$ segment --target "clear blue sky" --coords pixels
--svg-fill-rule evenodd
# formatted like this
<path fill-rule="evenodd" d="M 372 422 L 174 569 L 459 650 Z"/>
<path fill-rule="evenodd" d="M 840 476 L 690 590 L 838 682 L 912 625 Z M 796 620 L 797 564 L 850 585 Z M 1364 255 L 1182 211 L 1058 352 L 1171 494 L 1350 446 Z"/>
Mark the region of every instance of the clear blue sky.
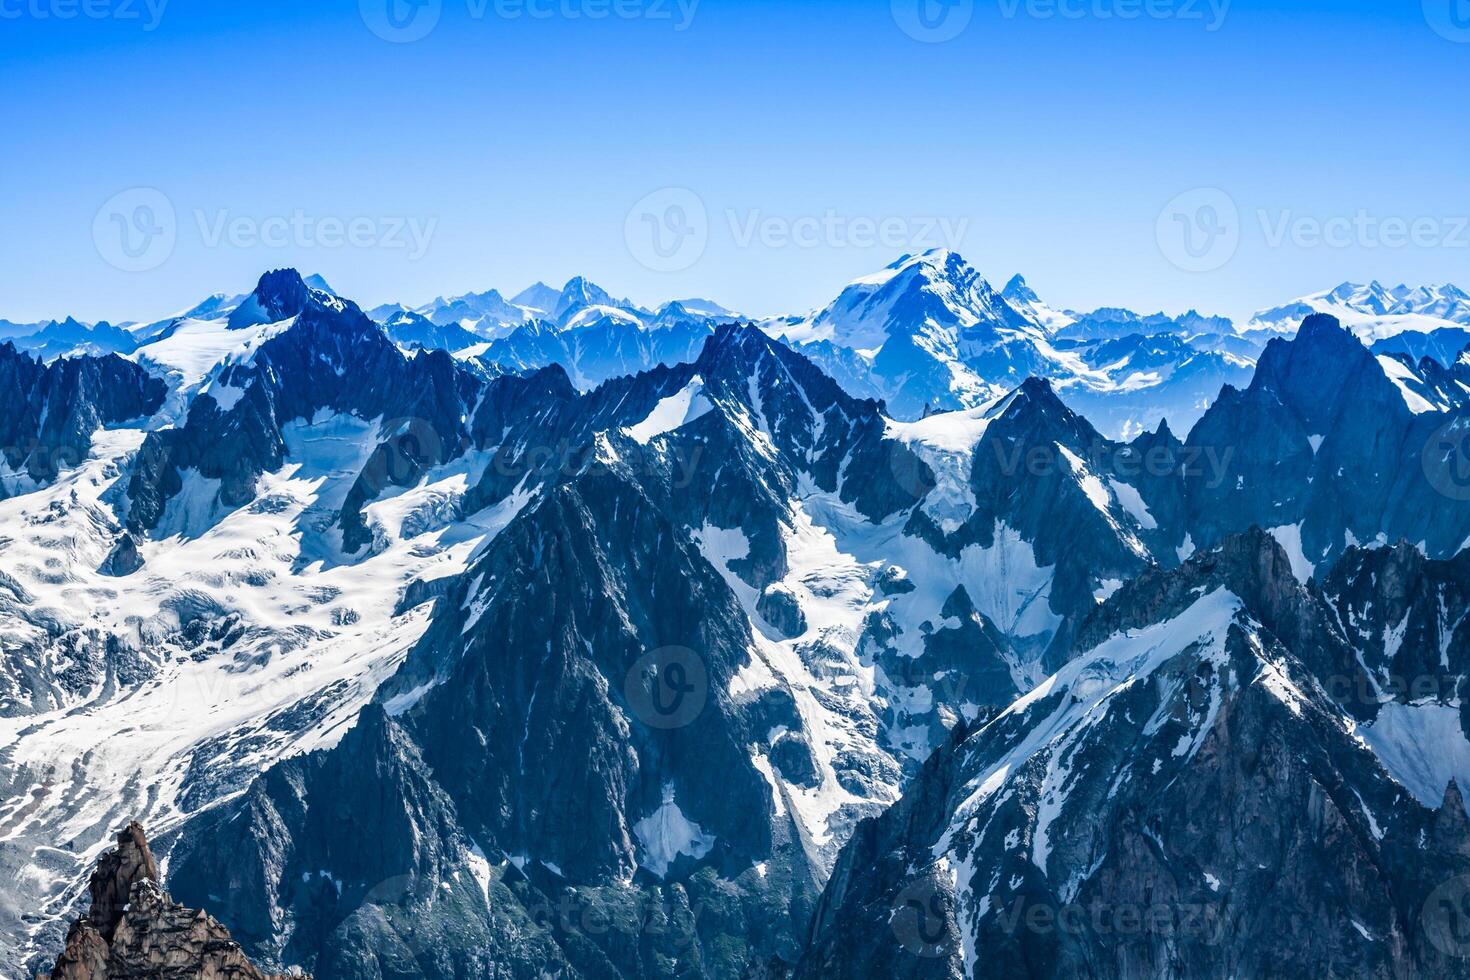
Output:
<path fill-rule="evenodd" d="M 755 314 L 804 310 L 828 301 L 845 281 L 892 261 L 904 244 L 954 244 L 997 284 L 1018 270 L 1055 306 L 1247 312 L 1346 280 L 1470 281 L 1470 231 L 1454 227 L 1470 208 L 1470 32 L 1450 17 L 1452 0 L 1407 0 L 1233 0 L 1219 24 L 1208 0 L 974 0 L 965 29 L 946 43 L 922 43 L 903 31 L 920 0 L 699 0 L 691 18 L 677 0 L 424 0 L 439 20 L 422 40 L 392 44 L 372 32 L 388 0 L 169 0 L 156 21 L 148 0 L 0 0 L 0 87 L 5 94 L 6 161 L 0 191 L 0 318 L 144 318 L 184 307 L 211 291 L 247 289 L 263 269 L 288 264 L 323 273 L 339 291 L 366 304 L 562 280 L 579 273 L 640 302 L 701 295 Z M 1178 194 L 1200 187 L 1223 189 L 1240 214 L 1238 251 L 1221 267 L 1189 273 L 1170 260 L 1158 233 L 1161 210 Z M 691 190 L 707 216 L 707 244 L 696 262 L 676 255 L 670 272 L 641 263 L 635 202 L 667 186 Z M 174 213 L 172 247 L 125 272 L 108 238 L 150 218 L 134 191 L 117 219 L 103 205 L 137 187 L 157 189 Z M 1370 222 L 1339 247 L 1270 238 L 1278 223 L 1359 216 Z M 1421 220 L 1421 244 L 1374 248 L 1383 219 Z M 335 242 L 330 222 L 366 219 L 356 243 Z M 298 216 L 308 224 L 265 246 L 250 239 Z M 925 226 L 932 217 L 966 229 L 960 241 Z M 781 240 L 783 229 L 808 233 L 820 219 L 810 247 Z M 890 224 L 886 240 L 868 241 L 865 220 Z M 433 229 L 420 256 L 406 228 Z M 1148 4 L 1165 16 L 1121 17 Z M 776 219 L 747 240 L 753 218 Z M 215 237 L 223 218 L 242 230 Z"/>

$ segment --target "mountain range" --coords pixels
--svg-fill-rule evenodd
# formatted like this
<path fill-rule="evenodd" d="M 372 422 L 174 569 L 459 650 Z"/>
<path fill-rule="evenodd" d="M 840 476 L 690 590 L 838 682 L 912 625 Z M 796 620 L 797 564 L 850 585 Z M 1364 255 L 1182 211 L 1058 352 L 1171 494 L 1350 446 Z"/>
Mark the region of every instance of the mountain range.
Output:
<path fill-rule="evenodd" d="M 1436 324 L 1422 349 L 1380 348 L 1397 337 L 1315 307 L 1281 329 L 1238 329 L 1220 318 L 1053 310 L 1019 276 L 997 291 L 955 252 L 926 252 L 859 280 L 814 314 L 751 323 L 699 300 L 642 309 L 584 281 L 365 312 L 319 279 L 277 269 L 242 296 L 218 295 L 165 322 L 124 326 L 134 350 L 65 354 L 0 345 L 0 418 L 11 419 L 0 482 L 0 871 L 0 975 L 50 969 L 85 909 L 93 870 L 136 819 L 161 855 L 133 929 L 145 936 L 185 910 L 206 910 L 233 951 L 263 969 L 329 978 L 674 977 L 1470 976 L 1462 915 L 1470 872 L 1470 713 L 1460 692 L 1470 676 L 1470 360 Z M 1450 295 L 1384 292 L 1419 315 L 1450 324 Z"/>
<path fill-rule="evenodd" d="M 1331 314 L 1381 354 L 1404 354 L 1416 363 L 1427 355 L 1449 368 L 1470 342 L 1470 301 L 1456 286 L 1419 287 L 1346 284 L 1258 314 L 1244 325 L 1193 311 L 1178 316 L 1105 307 L 1086 313 L 1051 308 L 1018 274 L 997 290 L 957 253 L 941 249 L 902 258 L 886 269 L 850 283 L 830 305 L 809 314 L 759 320 L 762 329 L 805 354 L 854 394 L 883 400 L 892 417 L 912 421 L 932 412 L 977 407 L 1033 376 L 1052 379 L 1064 399 L 1112 438 L 1131 438 L 1164 422 L 1183 432 L 1196 423 L 1222 386 L 1248 384 L 1259 353 L 1272 336 L 1291 336 L 1312 312 Z M 413 308 L 395 302 L 367 311 L 401 347 L 442 349 L 494 371 L 523 371 L 558 363 L 584 391 L 618 376 L 693 359 L 716 326 L 742 317 L 706 299 L 674 300 L 649 310 L 577 276 L 559 290 L 539 282 L 508 299 L 496 290 L 444 298 Z M 215 320 L 247 301 L 248 296 L 219 293 L 172 317 L 149 324 L 0 323 L 17 347 L 46 360 L 68 354 L 116 352 L 127 356 L 170 335 L 178 322 Z M 333 292 L 320 276 L 306 276 L 310 288 Z"/>

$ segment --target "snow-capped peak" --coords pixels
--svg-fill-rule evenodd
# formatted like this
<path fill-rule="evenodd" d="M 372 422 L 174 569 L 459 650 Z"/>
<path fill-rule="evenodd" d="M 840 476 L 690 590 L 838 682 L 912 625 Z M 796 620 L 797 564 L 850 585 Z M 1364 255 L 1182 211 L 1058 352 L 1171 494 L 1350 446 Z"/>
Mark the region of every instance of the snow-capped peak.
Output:
<path fill-rule="evenodd" d="M 1258 313 L 1242 330 L 1284 334 L 1294 333 L 1304 319 L 1314 313 L 1326 313 L 1335 316 L 1347 327 L 1365 340 L 1380 340 L 1410 331 L 1423 333 L 1454 326 L 1470 326 L 1470 296 L 1453 284 L 1410 287 L 1402 284 L 1388 289 L 1376 280 L 1364 285 L 1347 282 L 1327 291 L 1309 295 L 1275 308 Z"/>
<path fill-rule="evenodd" d="M 330 292 L 312 285 L 294 269 L 286 268 L 270 271 L 262 275 L 255 289 L 229 316 L 227 323 L 230 330 L 245 329 L 257 325 L 280 322 L 298 315 L 313 298 L 326 303 L 340 305 L 340 301 Z M 312 276 L 311 280 L 325 286 L 325 281 L 318 276 Z"/>
<path fill-rule="evenodd" d="M 1028 284 L 1022 275 L 1017 274 L 1009 281 L 1001 292 L 1002 297 L 1014 308 L 1030 318 L 1050 333 L 1054 333 L 1076 322 L 1076 317 L 1068 313 L 1057 310 L 1045 304 Z"/>
<path fill-rule="evenodd" d="M 911 336 L 927 329 L 958 331 L 979 326 L 1021 328 L 1031 325 L 1028 319 L 1008 305 L 1001 296 L 959 253 L 941 248 L 914 255 L 905 255 L 884 269 L 852 281 L 831 305 L 809 318 L 777 324 L 773 329 L 793 342 L 830 341 L 836 346 L 876 353 L 894 336 Z"/>

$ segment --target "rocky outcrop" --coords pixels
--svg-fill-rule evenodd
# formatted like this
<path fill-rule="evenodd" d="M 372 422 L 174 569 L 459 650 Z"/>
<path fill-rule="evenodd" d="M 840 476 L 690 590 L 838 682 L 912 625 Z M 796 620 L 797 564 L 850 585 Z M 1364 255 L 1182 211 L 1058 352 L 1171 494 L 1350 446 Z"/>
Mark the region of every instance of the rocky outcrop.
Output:
<path fill-rule="evenodd" d="M 133 887 L 143 881 L 159 881 L 159 869 L 141 826 L 135 822 L 130 824 L 119 836 L 117 848 L 104 854 L 89 882 L 91 910 L 88 918 L 105 940 L 111 942 L 115 931 L 129 904 Z"/>
<path fill-rule="evenodd" d="M 42 974 L 39 980 L 276 980 L 253 966 L 225 927 L 202 910 L 187 908 L 172 901 L 159 885 L 159 868 L 140 825 L 133 822 L 119 834 L 116 848 L 104 854 L 89 882 L 90 914 L 71 925 L 64 948 L 50 974 Z"/>
<path fill-rule="evenodd" d="M 808 624 L 797 598 L 789 588 L 777 584 L 768 587 L 761 595 L 757 607 L 761 616 L 785 638 L 793 638 L 801 635 L 807 631 Z"/>
<path fill-rule="evenodd" d="M 0 451 L 10 470 L 40 484 L 54 480 L 62 469 L 80 464 L 91 451 L 93 435 L 104 426 L 149 416 L 161 407 L 167 387 L 137 365 L 115 355 L 68 358 L 46 364 L 16 349 L 10 342 L 0 345 Z"/>

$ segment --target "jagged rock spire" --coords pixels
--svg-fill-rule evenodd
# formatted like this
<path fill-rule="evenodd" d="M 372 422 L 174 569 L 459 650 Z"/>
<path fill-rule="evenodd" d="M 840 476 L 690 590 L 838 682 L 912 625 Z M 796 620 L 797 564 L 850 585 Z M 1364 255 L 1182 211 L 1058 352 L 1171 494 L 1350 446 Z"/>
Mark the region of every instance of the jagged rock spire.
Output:
<path fill-rule="evenodd" d="M 118 835 L 117 847 L 103 854 L 89 883 L 91 906 L 89 915 L 71 924 L 64 949 L 50 974 L 41 974 L 38 980 L 279 980 L 284 978 L 265 974 L 251 963 L 225 927 L 203 910 L 188 909 L 173 902 L 160 886 L 158 866 L 141 825 L 133 821 Z"/>
<path fill-rule="evenodd" d="M 91 899 L 91 911 L 88 918 L 106 941 L 110 943 L 129 903 L 134 885 L 146 880 L 157 882 L 160 876 L 157 863 L 149 847 L 144 830 L 138 822 L 131 822 L 119 835 L 116 848 L 104 854 L 90 880 L 88 888 Z"/>

